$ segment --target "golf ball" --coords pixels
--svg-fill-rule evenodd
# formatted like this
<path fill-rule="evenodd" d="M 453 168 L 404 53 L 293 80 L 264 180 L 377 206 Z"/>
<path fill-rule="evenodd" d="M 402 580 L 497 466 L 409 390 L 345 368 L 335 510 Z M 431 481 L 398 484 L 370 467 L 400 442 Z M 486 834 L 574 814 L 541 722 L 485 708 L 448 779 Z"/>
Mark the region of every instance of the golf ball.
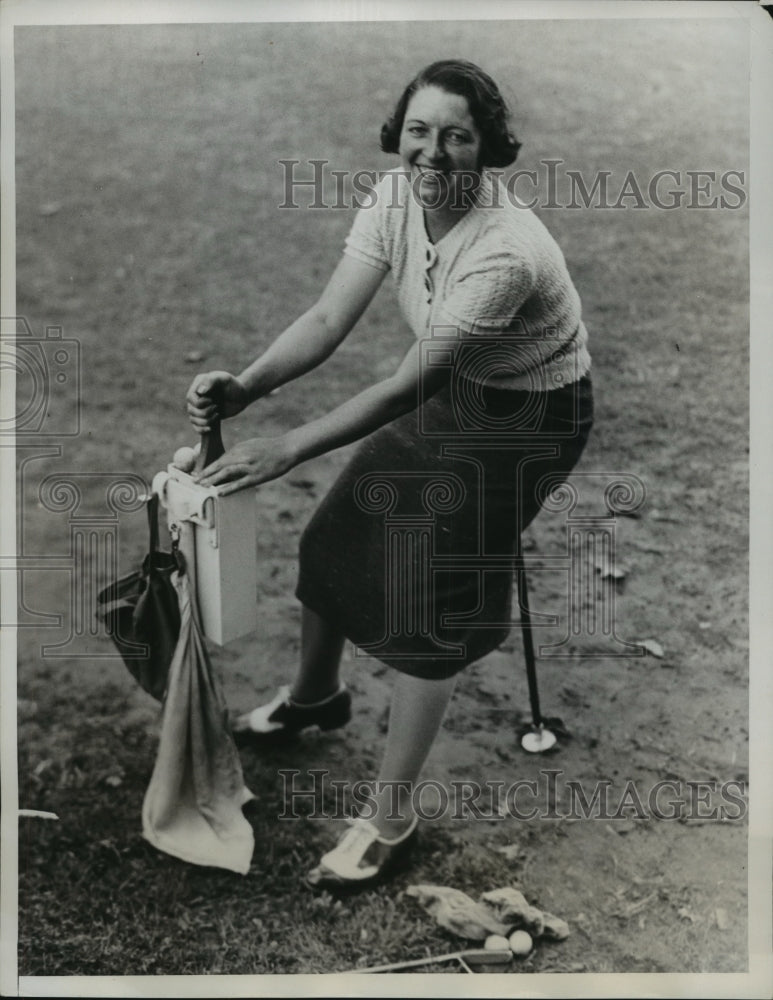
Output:
<path fill-rule="evenodd" d="M 509 946 L 514 955 L 518 957 L 525 957 L 530 953 L 533 947 L 533 942 L 531 936 L 525 931 L 521 930 L 517 930 L 510 935 L 509 940 Z"/>
<path fill-rule="evenodd" d="M 188 446 L 184 446 L 177 449 L 174 454 L 172 464 L 184 472 L 190 472 L 193 468 L 196 462 L 196 453 L 194 449 Z"/>

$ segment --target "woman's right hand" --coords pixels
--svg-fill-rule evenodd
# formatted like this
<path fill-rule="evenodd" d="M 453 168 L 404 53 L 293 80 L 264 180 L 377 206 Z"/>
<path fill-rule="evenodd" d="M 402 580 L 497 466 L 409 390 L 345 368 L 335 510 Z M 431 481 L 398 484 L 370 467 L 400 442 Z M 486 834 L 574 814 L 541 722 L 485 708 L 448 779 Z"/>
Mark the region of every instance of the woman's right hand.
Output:
<path fill-rule="evenodd" d="M 238 378 L 223 370 L 198 374 L 193 380 L 186 396 L 189 419 L 199 434 L 206 433 L 214 422 L 239 414 L 250 402 L 245 386 Z"/>

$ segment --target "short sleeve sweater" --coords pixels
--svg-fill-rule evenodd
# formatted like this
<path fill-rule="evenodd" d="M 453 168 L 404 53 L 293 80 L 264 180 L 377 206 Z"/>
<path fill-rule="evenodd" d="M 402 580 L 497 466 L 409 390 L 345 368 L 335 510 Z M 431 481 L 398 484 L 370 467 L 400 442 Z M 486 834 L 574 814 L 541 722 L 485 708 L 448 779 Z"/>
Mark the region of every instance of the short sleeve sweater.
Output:
<path fill-rule="evenodd" d="M 393 271 L 401 311 L 417 338 L 475 336 L 489 339 L 494 347 L 494 365 L 484 366 L 486 383 L 504 388 L 547 391 L 576 381 L 590 370 L 586 328 L 582 322 L 580 298 L 570 278 L 562 252 L 542 222 L 530 209 L 513 204 L 496 178 L 484 171 L 472 205 L 455 226 L 434 244 L 428 239 L 422 209 L 413 196 L 409 176 L 400 169 L 386 172 L 359 209 L 345 245 L 345 253 L 378 269 Z"/>

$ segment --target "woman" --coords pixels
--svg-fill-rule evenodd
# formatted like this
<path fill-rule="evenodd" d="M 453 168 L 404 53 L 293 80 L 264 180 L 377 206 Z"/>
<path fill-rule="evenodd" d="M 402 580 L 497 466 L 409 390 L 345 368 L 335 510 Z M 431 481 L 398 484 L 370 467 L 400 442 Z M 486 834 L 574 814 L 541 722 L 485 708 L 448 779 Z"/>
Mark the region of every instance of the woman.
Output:
<path fill-rule="evenodd" d="M 509 112 L 494 82 L 477 65 L 448 59 L 428 66 L 409 84 L 381 133 L 382 151 L 400 154 L 401 169 L 385 173 L 369 204 L 358 211 L 341 260 L 318 301 L 238 377 L 219 371 L 196 376 L 186 397 L 190 419 L 199 432 L 319 365 L 346 337 L 391 269 L 402 311 L 417 338 L 396 372 L 319 418 L 276 438 L 242 441 L 203 471 L 201 482 L 228 492 L 272 480 L 304 461 L 361 438 L 366 438 L 316 513 L 301 539 L 298 596 L 302 604 L 302 653 L 297 679 L 271 702 L 241 717 L 234 726 L 243 738 L 344 725 L 350 717 L 350 697 L 338 674 L 345 637 L 396 669 L 387 740 L 371 820 L 356 819 L 307 878 L 315 886 L 362 885 L 382 876 L 410 843 L 418 821 L 411 808 L 411 792 L 439 728 L 459 670 L 497 647 L 509 632 L 513 555 L 519 551 L 520 532 L 538 512 L 548 480 L 554 486 L 578 461 L 593 421 L 586 331 L 580 317 L 580 303 L 559 249 L 537 217 L 508 199 L 490 170 L 514 163 L 519 146 L 509 129 Z M 398 810 L 391 798 L 399 787 Z"/>

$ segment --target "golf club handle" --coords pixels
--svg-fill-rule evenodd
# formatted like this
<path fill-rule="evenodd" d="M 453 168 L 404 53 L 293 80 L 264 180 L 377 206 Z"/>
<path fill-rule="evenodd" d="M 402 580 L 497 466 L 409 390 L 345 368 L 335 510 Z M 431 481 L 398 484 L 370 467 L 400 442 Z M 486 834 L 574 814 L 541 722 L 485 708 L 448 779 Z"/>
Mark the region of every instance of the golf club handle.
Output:
<path fill-rule="evenodd" d="M 209 431 L 201 435 L 201 447 L 197 457 L 194 472 L 199 473 L 207 466 L 224 454 L 225 450 L 222 439 L 220 421 L 218 420 L 210 426 Z"/>

